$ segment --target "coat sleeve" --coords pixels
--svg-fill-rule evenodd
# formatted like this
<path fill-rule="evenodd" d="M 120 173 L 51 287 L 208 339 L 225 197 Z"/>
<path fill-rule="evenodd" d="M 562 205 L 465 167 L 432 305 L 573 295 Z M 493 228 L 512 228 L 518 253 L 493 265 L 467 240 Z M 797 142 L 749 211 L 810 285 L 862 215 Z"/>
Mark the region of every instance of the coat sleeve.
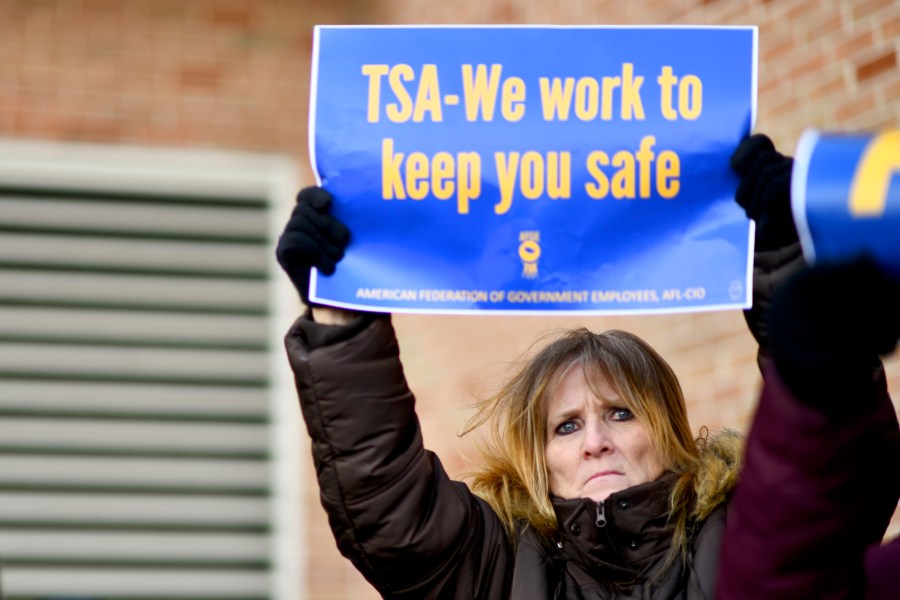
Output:
<path fill-rule="evenodd" d="M 824 600 L 864 597 L 866 582 L 866 549 L 880 544 L 900 494 L 900 432 L 882 368 L 873 374 L 874 384 L 868 388 L 875 398 L 847 398 L 838 411 L 823 411 L 797 400 L 783 383 L 773 365 L 769 366 L 755 419 L 749 431 L 743 472 L 729 507 L 723 543 L 716 599 L 721 600 L 814 598 Z"/>
<path fill-rule="evenodd" d="M 869 550 L 866 557 L 866 575 L 867 581 L 866 600 L 896 600 L 900 586 L 900 537 L 896 537 L 885 545 L 873 545 Z"/>
<path fill-rule="evenodd" d="M 754 252 L 752 307 L 744 312 L 745 319 L 752 334 L 759 345 L 758 360 L 760 369 L 764 374 L 769 361 L 768 328 L 767 322 L 774 292 L 788 279 L 802 268 L 805 263 L 800 242 L 795 243 L 776 249 Z"/>
<path fill-rule="evenodd" d="M 719 572 L 719 562 L 723 534 L 725 527 L 727 511 L 727 503 L 722 503 L 709 515 L 700 528 L 693 543 L 693 551 L 690 557 L 691 562 L 689 571 L 687 598 L 708 600 L 715 597 L 714 593 Z"/>
<path fill-rule="evenodd" d="M 334 335 L 322 335 L 322 326 L 301 317 L 286 336 L 286 347 L 295 378 L 302 411 L 310 437 L 322 502 L 339 549 L 386 598 L 450 598 L 503 597 L 510 566 L 510 544 L 499 520 L 486 503 L 474 496 L 463 483 L 451 482 L 436 455 L 424 449 L 413 397 L 404 376 L 397 342 L 389 316 L 370 317 Z"/>

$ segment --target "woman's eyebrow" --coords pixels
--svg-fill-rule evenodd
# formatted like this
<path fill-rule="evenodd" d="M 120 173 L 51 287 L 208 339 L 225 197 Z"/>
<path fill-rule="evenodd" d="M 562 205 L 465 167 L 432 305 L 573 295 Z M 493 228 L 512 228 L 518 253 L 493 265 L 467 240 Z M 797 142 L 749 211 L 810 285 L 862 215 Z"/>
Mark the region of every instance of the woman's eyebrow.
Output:
<path fill-rule="evenodd" d="M 581 411 L 580 407 L 570 407 L 557 412 L 552 412 L 548 414 L 548 422 L 551 422 L 570 419 L 579 415 Z"/>

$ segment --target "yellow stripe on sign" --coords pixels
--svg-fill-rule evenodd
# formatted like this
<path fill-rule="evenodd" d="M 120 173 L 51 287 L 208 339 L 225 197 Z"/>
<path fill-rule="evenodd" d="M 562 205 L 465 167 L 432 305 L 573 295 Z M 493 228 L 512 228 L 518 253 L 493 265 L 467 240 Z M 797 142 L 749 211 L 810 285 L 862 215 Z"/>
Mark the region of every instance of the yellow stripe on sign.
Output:
<path fill-rule="evenodd" d="M 850 191 L 849 208 L 851 216 L 860 218 L 881 216 L 885 210 L 891 178 L 895 173 L 900 172 L 900 130 L 888 130 L 874 137 L 864 151 L 854 176 Z"/>

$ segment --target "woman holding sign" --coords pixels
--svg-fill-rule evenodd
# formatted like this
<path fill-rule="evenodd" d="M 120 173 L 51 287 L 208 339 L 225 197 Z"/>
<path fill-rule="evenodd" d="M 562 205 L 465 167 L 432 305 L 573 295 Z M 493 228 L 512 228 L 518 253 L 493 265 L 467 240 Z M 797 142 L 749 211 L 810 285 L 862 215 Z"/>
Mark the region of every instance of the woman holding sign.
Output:
<path fill-rule="evenodd" d="M 314 305 L 294 326 L 285 339 L 313 449 L 322 500 L 339 548 L 386 598 L 711 598 L 715 588 L 720 538 L 725 523 L 725 500 L 736 480 L 742 446 L 740 437 L 732 433 L 696 438 L 691 434 L 679 382 L 667 363 L 644 341 L 620 330 L 597 334 L 581 329 L 570 332 L 541 350 L 476 416 L 475 424 L 487 423 L 490 431 L 480 471 L 473 477 L 472 488 L 449 479 L 438 458 L 424 449 L 411 391 L 407 387 L 389 315 L 354 313 Z M 306 302 L 310 266 L 333 273 L 350 233 L 329 213 L 330 195 L 319 187 L 300 192 L 298 204 L 279 242 L 278 258 Z"/>

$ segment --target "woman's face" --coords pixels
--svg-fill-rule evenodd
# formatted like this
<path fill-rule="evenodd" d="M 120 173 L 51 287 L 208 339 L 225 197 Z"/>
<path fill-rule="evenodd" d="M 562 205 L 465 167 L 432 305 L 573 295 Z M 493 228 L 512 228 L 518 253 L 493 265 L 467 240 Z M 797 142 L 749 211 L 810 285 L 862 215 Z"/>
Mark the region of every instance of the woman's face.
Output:
<path fill-rule="evenodd" d="M 594 387 L 602 397 L 597 397 L 588 385 L 582 368 L 575 366 L 560 378 L 549 397 L 548 404 L 546 457 L 551 493 L 564 499 L 590 498 L 596 501 L 604 500 L 612 493 L 657 479 L 664 471 L 663 464 L 653 447 L 645 428 L 621 402 L 605 377 L 598 372 Z"/>

